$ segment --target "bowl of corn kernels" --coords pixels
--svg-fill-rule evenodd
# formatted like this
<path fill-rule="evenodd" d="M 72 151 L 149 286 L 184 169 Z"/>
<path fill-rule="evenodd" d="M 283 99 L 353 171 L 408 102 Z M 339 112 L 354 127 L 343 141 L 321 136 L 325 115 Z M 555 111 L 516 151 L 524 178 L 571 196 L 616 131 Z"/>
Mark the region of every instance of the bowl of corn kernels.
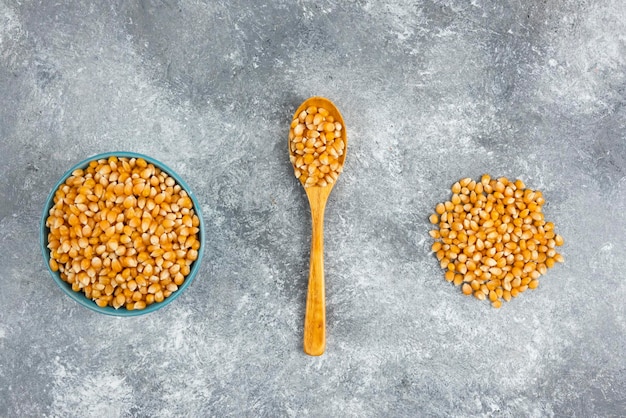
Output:
<path fill-rule="evenodd" d="M 162 163 L 148 156 L 129 152 L 111 152 L 90 157 L 69 169 L 54 186 L 47 199 L 40 226 L 40 242 L 45 262 L 52 277 L 65 294 L 81 305 L 99 313 L 117 316 L 136 316 L 154 311 L 170 303 L 188 287 L 199 270 L 204 250 L 205 229 L 198 201 L 186 183 L 172 170 Z"/>

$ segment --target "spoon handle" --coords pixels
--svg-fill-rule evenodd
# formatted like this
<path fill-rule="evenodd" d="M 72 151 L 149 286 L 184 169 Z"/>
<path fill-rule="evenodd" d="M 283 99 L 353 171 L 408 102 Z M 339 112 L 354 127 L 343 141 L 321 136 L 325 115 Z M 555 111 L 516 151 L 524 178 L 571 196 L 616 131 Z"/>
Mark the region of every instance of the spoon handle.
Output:
<path fill-rule="evenodd" d="M 324 214 L 327 196 L 329 191 L 324 188 L 313 187 L 308 194 L 311 208 L 312 222 L 312 235 L 310 261 L 310 268 L 304 328 L 304 352 L 310 355 L 318 356 L 324 353 L 326 343 L 325 338 L 325 303 L 323 234 L 324 230 Z"/>

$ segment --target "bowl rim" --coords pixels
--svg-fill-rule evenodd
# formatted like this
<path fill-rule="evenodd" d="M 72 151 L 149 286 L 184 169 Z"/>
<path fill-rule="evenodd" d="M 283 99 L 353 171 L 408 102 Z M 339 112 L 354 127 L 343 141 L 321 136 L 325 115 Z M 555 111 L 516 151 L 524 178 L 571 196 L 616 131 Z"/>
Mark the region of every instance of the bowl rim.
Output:
<path fill-rule="evenodd" d="M 82 306 L 99 313 L 112 316 L 123 317 L 128 317 L 144 315 L 153 312 L 166 306 L 178 297 L 191 283 L 199 271 L 204 253 L 205 224 L 198 199 L 189 186 L 177 173 L 168 166 L 155 158 L 143 154 L 127 151 L 114 151 L 93 155 L 75 164 L 62 175 L 52 188 L 45 202 L 40 225 L 40 244 L 45 265 L 52 278 L 65 294 Z M 186 277 L 184 283 L 171 295 L 162 302 L 152 304 L 141 310 L 129 310 L 125 308 L 115 309 L 111 306 L 99 307 L 94 301 L 87 298 L 83 292 L 74 292 L 68 283 L 61 279 L 59 272 L 53 272 L 49 266 L 50 251 L 47 247 L 49 229 L 46 225 L 46 221 L 53 203 L 54 195 L 59 188 L 75 170 L 87 167 L 91 161 L 110 158 L 108 157 L 129 158 L 141 158 L 168 174 L 187 192 L 192 201 L 194 211 L 200 220 L 199 233 L 200 246 L 197 259 L 191 265 L 190 272 Z"/>

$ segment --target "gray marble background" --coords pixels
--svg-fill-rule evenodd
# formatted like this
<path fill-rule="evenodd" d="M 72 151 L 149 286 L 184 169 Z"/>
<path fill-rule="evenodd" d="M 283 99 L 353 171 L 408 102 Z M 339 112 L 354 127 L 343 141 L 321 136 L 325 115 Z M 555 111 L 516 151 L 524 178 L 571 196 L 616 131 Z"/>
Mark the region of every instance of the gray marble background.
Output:
<path fill-rule="evenodd" d="M 485 0 L 359 1 L 83 1 L 69 2 L 0 0 L 0 417 L 343 416 L 388 416 L 601 417 L 626 415 L 626 248 L 626 4 L 621 0 L 489 1 Z M 38 244 L 38 228 L 45 198 L 58 178 L 73 164 L 93 154 L 122 149 L 148 154 L 175 169 L 199 196 L 208 231 L 202 269 L 190 287 L 174 303 L 152 314 L 127 320 L 92 313 L 66 297 L 49 277 Z M 537 289 L 496 310 L 447 284 L 430 249 L 428 216 L 456 179 L 486 173 L 519 179 L 546 194 L 545 214 L 567 241 L 562 251 L 567 261 L 548 272 Z M 306 357 L 301 348 L 310 234 L 309 210 L 304 192 L 293 176 L 286 152 L 289 119 L 300 102 L 314 94 L 329 97 L 340 107 L 348 127 L 349 147 L 345 170 L 331 196 L 326 213 L 327 353 L 321 358 Z"/>

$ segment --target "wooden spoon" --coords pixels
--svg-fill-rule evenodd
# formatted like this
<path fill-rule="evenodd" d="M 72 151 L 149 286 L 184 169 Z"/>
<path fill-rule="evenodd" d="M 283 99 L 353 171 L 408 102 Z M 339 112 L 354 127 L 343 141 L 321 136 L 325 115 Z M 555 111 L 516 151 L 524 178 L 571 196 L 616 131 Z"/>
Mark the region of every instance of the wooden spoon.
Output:
<path fill-rule="evenodd" d="M 326 109 L 341 127 L 336 142 L 343 141 L 342 154 L 337 157 L 333 166 L 338 168 L 334 180 L 326 184 L 323 180 L 321 185 L 308 185 L 302 181 L 308 198 L 312 217 L 312 235 L 310 261 L 310 268 L 304 328 L 304 352 L 310 355 L 318 356 L 324 353 L 326 343 L 325 338 L 325 296 L 323 250 L 323 230 L 324 214 L 327 200 L 338 174 L 343 169 L 347 147 L 347 136 L 344 121 L 341 114 L 335 105 L 328 99 L 321 97 L 311 97 L 303 102 L 295 113 L 293 119 L 297 120 L 302 112 L 313 107 Z M 292 141 L 290 137 L 289 143 L 290 154 L 294 163 L 294 169 L 299 173 L 295 161 L 298 155 L 292 146 Z M 293 136 L 293 125 L 291 137 Z"/>

